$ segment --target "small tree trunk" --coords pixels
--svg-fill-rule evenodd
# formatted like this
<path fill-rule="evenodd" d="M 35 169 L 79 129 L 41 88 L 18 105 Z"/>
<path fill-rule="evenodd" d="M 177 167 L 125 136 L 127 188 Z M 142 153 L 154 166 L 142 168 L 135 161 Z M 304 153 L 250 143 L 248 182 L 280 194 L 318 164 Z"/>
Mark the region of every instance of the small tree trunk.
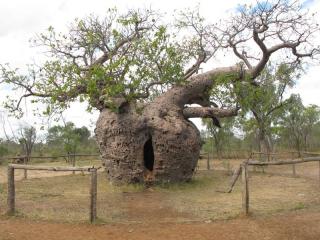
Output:
<path fill-rule="evenodd" d="M 259 146 L 260 152 L 266 153 L 267 155 L 268 157 L 271 152 L 272 154 L 272 146 L 270 138 L 265 132 L 265 130 L 259 130 Z M 270 160 L 269 158 L 268 160 Z"/>
<path fill-rule="evenodd" d="M 300 141 L 298 138 L 296 141 L 296 148 L 298 152 L 298 157 L 300 158 L 302 156 L 301 153 Z"/>
<path fill-rule="evenodd" d="M 248 173 L 248 169 L 246 164 L 242 164 L 241 166 L 242 178 L 242 208 L 245 215 L 248 215 L 249 213 L 249 182 Z"/>
<path fill-rule="evenodd" d="M 8 167 L 8 171 L 7 175 L 8 179 L 7 181 L 8 187 L 8 192 L 7 201 L 8 209 L 7 214 L 10 215 L 14 215 L 15 211 L 15 188 L 14 171 L 15 171 L 13 167 Z"/>
<path fill-rule="evenodd" d="M 90 222 L 93 223 L 96 221 L 97 215 L 97 169 L 93 168 L 95 169 L 91 169 L 91 178 L 90 195 Z"/>
<path fill-rule="evenodd" d="M 74 168 L 76 164 L 74 163 L 76 163 L 75 158 L 75 153 L 73 153 L 72 158 L 72 165 Z M 73 171 L 73 174 L 75 174 L 75 171 Z"/>
<path fill-rule="evenodd" d="M 24 165 L 27 165 L 28 161 L 28 157 L 29 159 L 28 155 L 24 157 Z M 27 171 L 28 170 L 24 169 L 24 179 L 27 179 Z"/>
<path fill-rule="evenodd" d="M 208 151 L 207 160 L 207 170 L 210 170 L 210 156 Z"/>
<path fill-rule="evenodd" d="M 213 170 L 214 168 L 214 141 L 212 141 L 211 145 L 212 143 L 211 152 L 211 166 Z"/>

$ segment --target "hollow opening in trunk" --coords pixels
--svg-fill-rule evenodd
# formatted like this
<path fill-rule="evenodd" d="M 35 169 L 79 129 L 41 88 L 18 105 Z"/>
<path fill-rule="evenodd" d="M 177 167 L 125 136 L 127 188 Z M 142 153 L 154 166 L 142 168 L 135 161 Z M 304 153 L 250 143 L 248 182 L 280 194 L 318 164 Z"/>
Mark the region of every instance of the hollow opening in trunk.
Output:
<path fill-rule="evenodd" d="M 154 152 L 152 144 L 152 139 L 151 136 L 145 144 L 144 147 L 144 165 L 147 170 L 152 171 L 154 166 Z"/>

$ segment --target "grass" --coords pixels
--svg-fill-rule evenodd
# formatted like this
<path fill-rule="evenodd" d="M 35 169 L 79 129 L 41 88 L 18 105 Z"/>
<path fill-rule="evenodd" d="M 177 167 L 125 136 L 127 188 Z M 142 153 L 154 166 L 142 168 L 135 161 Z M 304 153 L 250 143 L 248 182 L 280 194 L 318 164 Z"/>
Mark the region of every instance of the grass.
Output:
<path fill-rule="evenodd" d="M 301 203 L 297 203 L 295 207 L 294 206 L 293 210 L 300 210 L 306 208 L 305 204 L 300 202 Z"/>
<path fill-rule="evenodd" d="M 99 173 L 98 182 L 98 213 L 99 223 L 114 223 L 119 222 L 123 223 L 140 222 L 177 222 L 200 221 L 235 218 L 241 214 L 241 185 L 239 181 L 231 194 L 217 192 L 217 190 L 224 190 L 228 186 L 230 178 L 226 171 L 215 170 L 213 171 L 199 171 L 192 181 L 185 183 L 176 183 L 157 185 L 147 189 L 141 184 L 136 184 L 119 187 L 107 183 L 104 173 Z M 18 211 L 18 217 L 24 217 L 39 220 L 67 222 L 87 222 L 89 214 L 89 192 L 90 176 L 86 174 L 71 175 L 50 177 L 33 178 L 21 181 L 16 181 L 16 207 Z M 266 174 L 250 172 L 250 211 L 255 215 L 265 215 L 308 208 L 313 209 L 319 209 L 320 203 L 320 195 L 317 181 L 312 179 L 299 177 L 295 178 L 285 175 Z M 6 184 L 0 184 L 0 206 L 4 206 L 6 201 Z M 2 208 L 2 215 L 5 209 Z"/>
<path fill-rule="evenodd" d="M 50 177 L 54 177 L 63 175 L 67 175 L 70 173 L 64 172 L 56 172 L 36 171 L 28 171 L 28 178 L 35 178 Z M 39 161 L 35 162 L 31 162 L 30 165 L 53 166 L 70 166 L 68 167 L 72 166 L 64 161 L 41 161 L 37 159 Z M 101 161 L 99 160 L 82 160 L 76 162 L 76 166 L 82 167 L 85 166 L 101 166 Z M 4 166 L 0 166 L 0 183 L 2 183 L 6 181 L 7 168 L 6 165 L 2 165 Z M 19 180 L 23 179 L 24 175 L 23 170 L 16 170 L 15 173 L 15 180 Z"/>

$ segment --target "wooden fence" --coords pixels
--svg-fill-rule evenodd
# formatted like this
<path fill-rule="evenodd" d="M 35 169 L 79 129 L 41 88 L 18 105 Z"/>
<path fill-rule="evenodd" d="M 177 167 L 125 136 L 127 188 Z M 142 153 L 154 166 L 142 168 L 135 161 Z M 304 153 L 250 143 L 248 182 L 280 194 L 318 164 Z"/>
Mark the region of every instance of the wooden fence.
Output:
<path fill-rule="evenodd" d="M 51 156 L 22 156 L 10 157 L 0 158 L 0 160 L 5 160 L 3 159 L 10 160 L 12 164 L 17 163 L 23 163 L 24 165 L 28 165 L 30 160 L 33 159 L 54 159 L 63 158 L 68 160 L 72 167 L 76 167 L 76 157 L 100 157 L 100 155 L 98 154 L 68 154 L 70 155 Z M 28 174 L 27 173 L 28 168 L 25 168 L 24 171 L 24 179 L 27 179 Z M 76 171 L 73 171 L 73 175 L 75 172 Z"/>
<path fill-rule="evenodd" d="M 242 178 L 242 205 L 243 213 L 246 215 L 250 214 L 249 213 L 249 198 L 250 200 L 249 193 L 249 176 L 248 166 L 258 166 L 279 165 L 293 165 L 301 163 L 312 162 L 316 162 L 316 160 L 319 164 L 319 185 L 320 183 L 320 157 L 310 157 L 306 158 L 302 158 L 290 160 L 271 161 L 265 162 L 264 162 L 253 160 L 248 160 L 243 162 L 238 169 L 236 169 L 232 178 L 231 185 L 228 191 L 226 192 L 230 193 L 232 190 L 241 172 Z"/>
<path fill-rule="evenodd" d="M 14 177 L 15 169 L 29 170 L 46 171 L 72 171 L 72 172 L 76 171 L 87 172 L 91 173 L 90 196 L 90 213 L 89 218 L 91 223 L 95 222 L 97 217 L 97 170 L 101 168 L 89 167 L 59 167 L 37 166 L 26 165 L 14 164 L 9 164 L 8 167 L 8 183 L 7 181 L 8 187 L 7 204 L 8 208 L 7 213 L 9 215 L 15 215 L 15 200 L 16 202 L 15 193 L 15 182 Z"/>

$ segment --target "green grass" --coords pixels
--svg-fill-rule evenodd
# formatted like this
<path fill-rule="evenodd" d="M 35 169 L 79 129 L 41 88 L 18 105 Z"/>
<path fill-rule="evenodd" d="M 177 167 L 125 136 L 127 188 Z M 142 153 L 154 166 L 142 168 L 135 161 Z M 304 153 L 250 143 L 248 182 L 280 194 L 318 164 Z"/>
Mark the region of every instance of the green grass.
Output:
<path fill-rule="evenodd" d="M 298 210 L 306 208 L 306 205 L 304 203 L 300 202 L 298 203 L 294 206 L 293 210 Z"/>

